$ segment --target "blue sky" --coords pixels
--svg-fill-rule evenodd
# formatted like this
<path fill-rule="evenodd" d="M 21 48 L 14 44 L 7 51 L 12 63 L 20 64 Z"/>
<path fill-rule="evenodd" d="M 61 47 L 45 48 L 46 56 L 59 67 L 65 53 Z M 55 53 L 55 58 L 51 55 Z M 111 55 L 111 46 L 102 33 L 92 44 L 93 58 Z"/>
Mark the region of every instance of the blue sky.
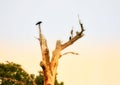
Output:
<path fill-rule="evenodd" d="M 79 58 L 67 57 L 63 58 L 63 59 L 60 64 L 61 66 L 64 62 L 64 67 L 59 66 L 63 69 L 64 68 L 64 72 L 61 71 L 61 69 L 59 71 L 60 75 L 66 75 L 64 76 L 60 76 L 60 80 L 64 80 L 66 85 L 70 85 L 69 82 L 69 78 L 65 76 L 67 76 L 73 72 L 75 71 L 71 71 L 67 74 L 68 69 L 66 67 L 69 67 L 70 61 L 74 60 L 74 61 L 79 62 L 76 64 L 84 64 L 86 67 L 79 75 L 81 76 L 85 69 L 85 73 L 88 66 L 84 63 L 89 60 L 91 67 L 93 66 L 90 61 L 96 62 L 99 61 L 99 63 L 95 64 L 96 65 L 100 66 L 98 69 L 103 69 L 101 66 L 105 64 L 106 64 L 107 67 L 108 65 L 109 60 L 115 64 L 112 66 L 116 65 L 117 60 L 120 60 L 119 56 L 120 56 L 119 52 L 120 48 L 120 14 L 120 1 L 118 0 L 18 0 L 0 0 L 0 61 L 4 62 L 5 61 L 7 60 L 22 64 L 29 72 L 36 72 L 39 68 L 38 64 L 41 58 L 40 57 L 39 43 L 38 42 L 34 37 L 38 37 L 38 28 L 35 24 L 39 21 L 41 20 L 43 22 L 42 25 L 42 31 L 45 36 L 46 37 L 51 51 L 54 48 L 55 42 L 58 39 L 62 40 L 63 42 L 67 41 L 70 34 L 70 30 L 74 27 L 74 32 L 78 30 L 79 30 L 78 18 L 77 15 L 79 14 L 80 18 L 82 21 L 86 30 L 85 32 L 85 36 L 81 39 L 77 41 L 74 45 L 67 49 L 68 50 L 74 50 L 78 52 L 81 54 Z M 82 81 L 82 77 L 80 77 L 82 82 L 80 83 L 78 79 L 77 81 L 76 79 L 71 82 L 72 85 L 76 82 L 76 85 L 87 85 L 85 82 L 91 79 L 86 80 L 86 78 Z M 97 75 L 98 76 L 94 76 L 93 81 L 97 77 L 96 83 L 93 83 L 88 82 L 93 85 L 99 85 L 97 84 L 101 82 L 99 78 L 103 78 L 103 76 Z M 109 85 L 111 84 L 107 82 L 106 84 L 102 79 L 101 85 Z M 29 68 L 31 65 L 34 69 L 34 70 Z M 110 79 L 113 80 L 115 84 L 118 81 L 116 81 L 112 79 Z M 26 60 L 29 58 L 29 59 L 26 64 Z M 117 79 L 120 79 L 120 77 L 117 77 Z M 78 61 L 77 60 L 81 59 L 82 60 Z M 33 63 L 31 64 L 32 59 Z M 115 69 L 120 70 L 119 68 Z M 82 63 L 80 61 L 83 60 Z M 94 71 L 93 69 L 90 71 Z M 109 80 L 107 77 L 105 78 Z M 95 69 L 97 70 L 96 66 Z M 120 84 L 120 82 L 117 83 Z M 90 73 L 89 71 L 88 74 Z"/>

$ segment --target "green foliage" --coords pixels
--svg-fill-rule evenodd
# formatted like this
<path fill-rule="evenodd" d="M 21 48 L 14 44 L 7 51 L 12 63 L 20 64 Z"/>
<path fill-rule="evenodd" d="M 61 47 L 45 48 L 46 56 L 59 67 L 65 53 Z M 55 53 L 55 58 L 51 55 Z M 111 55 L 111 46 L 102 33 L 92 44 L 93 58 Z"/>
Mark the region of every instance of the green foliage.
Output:
<path fill-rule="evenodd" d="M 35 81 L 37 85 L 43 85 L 44 81 L 44 78 L 42 74 L 40 74 L 37 76 L 36 77 Z"/>
<path fill-rule="evenodd" d="M 64 82 L 61 82 L 59 83 L 56 78 L 55 83 L 54 85 L 64 85 Z"/>
<path fill-rule="evenodd" d="M 22 84 L 32 85 L 33 82 L 32 81 L 28 73 L 24 71 L 21 67 L 21 65 L 16 64 L 12 62 L 10 63 L 11 62 L 6 63 L 8 64 L 0 63 L 0 78 L 2 81 L 2 85 L 24 85 Z"/>
<path fill-rule="evenodd" d="M 0 85 L 34 85 L 35 82 L 36 84 L 37 85 L 43 85 L 44 81 L 44 77 L 40 72 L 40 74 L 36 76 L 33 74 L 29 75 L 25 70 L 21 68 L 21 65 L 13 63 L 14 62 L 7 62 L 6 64 L 4 63 L 0 63 Z M 56 79 L 55 81 L 55 85 L 64 85 L 64 83 L 63 82 L 59 83 Z"/>
<path fill-rule="evenodd" d="M 37 85 L 43 85 L 44 81 L 44 76 L 41 74 L 40 74 L 37 76 L 36 77 L 35 81 Z M 64 83 L 63 82 L 59 83 L 56 78 L 55 83 L 54 85 L 64 85 Z"/>

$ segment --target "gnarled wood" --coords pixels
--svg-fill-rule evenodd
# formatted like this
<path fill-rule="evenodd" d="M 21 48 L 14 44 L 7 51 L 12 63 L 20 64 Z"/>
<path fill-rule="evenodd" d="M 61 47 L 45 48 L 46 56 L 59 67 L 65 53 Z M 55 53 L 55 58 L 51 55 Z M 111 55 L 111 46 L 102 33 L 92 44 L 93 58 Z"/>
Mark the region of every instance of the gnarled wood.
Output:
<path fill-rule="evenodd" d="M 62 45 L 60 40 L 59 39 L 56 43 L 56 46 L 54 52 L 53 50 L 51 61 L 50 60 L 49 50 L 47 46 L 47 41 L 43 36 L 41 32 L 41 29 L 40 24 L 42 23 L 37 23 L 38 26 L 39 24 L 39 37 L 38 41 L 39 39 L 42 55 L 42 61 L 40 62 L 40 66 L 42 67 L 44 75 L 44 85 L 54 85 L 55 80 L 57 71 L 58 63 L 60 57 L 62 56 L 60 52 L 66 48 L 67 47 L 71 45 L 76 41 L 82 37 L 83 37 L 83 33 L 84 29 L 82 23 L 81 23 L 79 18 L 79 23 L 81 28 L 81 32 L 76 32 L 78 33 L 74 36 L 72 35 L 71 39 L 63 44 Z M 65 55 L 69 53 L 76 54 L 77 56 L 77 53 L 72 52 L 68 52 L 62 55 Z M 72 33 L 73 35 L 73 32 Z"/>

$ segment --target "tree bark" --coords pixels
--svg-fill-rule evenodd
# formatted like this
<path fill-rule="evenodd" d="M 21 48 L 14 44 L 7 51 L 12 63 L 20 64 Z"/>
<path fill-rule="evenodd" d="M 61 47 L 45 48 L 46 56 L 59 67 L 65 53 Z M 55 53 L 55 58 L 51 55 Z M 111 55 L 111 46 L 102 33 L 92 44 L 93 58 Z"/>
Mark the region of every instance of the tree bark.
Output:
<path fill-rule="evenodd" d="M 39 23 L 39 37 L 38 41 L 39 39 L 42 55 L 42 61 L 40 63 L 41 68 L 42 66 L 44 77 L 44 85 L 54 85 L 55 80 L 57 71 L 58 63 L 60 57 L 62 56 L 60 52 L 66 48 L 67 47 L 71 45 L 80 38 L 83 37 L 83 33 L 84 29 L 82 24 L 81 23 L 79 19 L 79 23 L 81 28 L 81 32 L 79 32 L 75 35 L 77 36 L 72 37 L 71 40 L 68 41 L 62 44 L 61 45 L 61 41 L 59 40 L 57 40 L 55 49 L 52 53 L 52 57 L 50 61 L 50 59 L 49 50 L 47 46 L 47 41 L 43 36 L 41 32 L 41 28 Z M 73 52 L 69 52 L 64 54 L 63 55 L 70 53 L 75 54 L 78 54 Z"/>

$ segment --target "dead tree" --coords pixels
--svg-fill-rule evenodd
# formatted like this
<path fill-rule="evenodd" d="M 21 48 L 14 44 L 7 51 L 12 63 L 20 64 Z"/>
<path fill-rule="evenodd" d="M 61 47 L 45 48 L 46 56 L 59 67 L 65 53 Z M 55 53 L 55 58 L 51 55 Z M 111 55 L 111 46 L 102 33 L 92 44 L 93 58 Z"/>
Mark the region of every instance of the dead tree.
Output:
<path fill-rule="evenodd" d="M 42 62 L 41 60 L 40 65 L 42 68 L 44 76 L 44 85 L 54 85 L 54 83 L 56 76 L 58 64 L 58 60 L 64 55 L 68 54 L 69 53 L 76 54 L 76 55 L 78 54 L 73 52 L 69 52 L 62 54 L 61 55 L 61 51 L 73 44 L 73 43 L 82 37 L 83 37 L 84 33 L 83 35 L 84 30 L 83 25 L 80 21 L 79 17 L 78 16 L 79 22 L 79 23 L 81 30 L 79 33 L 77 30 L 77 34 L 74 36 L 68 41 L 62 44 L 59 39 L 58 41 L 57 39 L 56 44 L 56 46 L 52 53 L 52 56 L 50 60 L 49 50 L 47 45 L 47 41 L 43 36 L 42 32 L 41 31 L 41 25 L 39 24 L 43 23 L 41 21 L 36 24 L 37 25 L 39 25 L 39 37 L 38 39 L 40 43 L 40 46 L 42 54 Z"/>

